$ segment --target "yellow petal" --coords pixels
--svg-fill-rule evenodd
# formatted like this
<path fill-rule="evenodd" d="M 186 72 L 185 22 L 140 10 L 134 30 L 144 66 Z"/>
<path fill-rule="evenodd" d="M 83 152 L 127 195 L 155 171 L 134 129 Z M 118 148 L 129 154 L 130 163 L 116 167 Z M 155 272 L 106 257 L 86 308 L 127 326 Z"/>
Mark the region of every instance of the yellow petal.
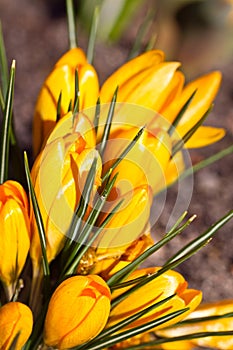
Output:
<path fill-rule="evenodd" d="M 31 334 L 33 323 L 33 318 L 31 310 L 25 305 L 19 302 L 11 302 L 6 304 L 0 308 L 0 349 L 4 350 L 8 350 L 17 335 L 19 335 L 16 344 L 14 348 L 16 350 L 20 350 L 26 342 Z"/>
<path fill-rule="evenodd" d="M 172 123 L 176 116 L 184 105 L 195 91 L 196 92 L 192 100 L 178 125 L 177 130 L 181 136 L 181 137 L 195 125 L 207 111 L 211 105 L 219 89 L 220 84 L 221 80 L 221 73 L 217 71 L 204 75 L 186 85 L 181 94 L 174 99 L 172 103 L 163 111 L 163 116 L 168 119 Z"/>
<path fill-rule="evenodd" d="M 110 310 L 110 291 L 106 283 L 99 276 L 91 275 L 86 276 L 76 276 L 69 278 L 60 284 L 51 297 L 45 321 L 45 331 L 44 340 L 47 345 L 51 346 L 55 346 L 61 349 L 65 349 L 80 345 L 93 338 L 104 328 L 108 318 Z"/>
<path fill-rule="evenodd" d="M 105 213 L 100 217 L 99 225 L 104 218 L 113 208 L 113 207 L 123 199 L 124 199 L 123 203 L 103 230 L 101 236 L 98 240 L 98 247 L 103 248 L 113 248 L 120 247 L 127 244 L 131 243 L 141 235 L 144 231 L 144 229 L 148 221 L 150 213 L 150 209 L 152 198 L 151 191 L 150 187 L 145 185 L 135 188 L 134 190 L 127 193 L 123 196 L 116 199 L 113 203 L 109 202 L 104 208 L 103 212 Z"/>
<path fill-rule="evenodd" d="M 202 322 L 198 322 L 187 324 L 183 326 L 179 326 L 159 331 L 159 335 L 170 337 L 201 332 L 222 331 L 228 331 L 233 329 L 233 317 L 227 318 L 222 318 L 214 320 L 210 320 Z M 232 312 L 233 308 L 233 300 L 223 300 L 219 302 L 207 303 L 201 305 L 186 318 L 191 319 L 204 317 L 218 315 L 222 315 L 226 313 Z M 211 347 L 218 349 L 231 350 L 233 347 L 233 340 L 232 335 L 228 336 L 212 336 L 201 338 L 193 339 L 189 341 L 190 348 L 194 348 L 196 346 Z M 181 349 L 185 349 L 186 342 L 179 342 Z M 173 349 L 171 345 L 176 346 L 176 342 L 170 344 L 171 347 L 164 347 L 164 349 Z"/>
<path fill-rule="evenodd" d="M 220 128 L 209 127 L 205 126 L 202 126 L 198 128 L 198 129 L 192 136 L 185 144 L 186 149 L 187 148 L 195 148 L 207 146 L 218 141 L 224 137 L 225 133 L 226 133 L 224 129 Z"/>
<path fill-rule="evenodd" d="M 148 313 L 143 316 L 138 320 L 129 325 L 132 327 L 141 325 L 146 323 L 172 311 L 179 310 L 187 306 L 193 310 L 201 302 L 201 292 L 194 290 L 186 290 L 187 284 L 182 275 L 174 271 L 169 270 L 160 276 L 149 282 L 132 293 L 115 307 L 112 309 L 108 323 L 109 326 L 119 322 L 127 317 L 128 317 L 175 293 L 177 294 L 174 298 Z M 146 268 L 134 272 L 126 279 L 132 280 L 141 276 L 150 275 L 157 272 L 159 268 Z M 113 293 L 112 297 L 113 299 L 126 291 L 129 287 L 120 289 Z M 177 317 L 179 318 L 165 324 L 169 325 L 181 319 L 182 317 Z"/>
<path fill-rule="evenodd" d="M 1 236 L 0 255 L 0 260 L 5 263 L 0 263 L 0 279 L 8 286 L 16 282 L 24 266 L 27 256 L 29 250 L 30 242 L 30 227 L 28 215 L 25 209 L 21 206 L 12 198 L 8 198 L 1 208 L 0 217 Z"/>
<path fill-rule="evenodd" d="M 59 60 L 50 74 L 45 81 L 38 97 L 35 109 L 33 128 L 33 136 L 34 152 L 36 156 L 56 124 L 57 104 L 60 93 L 62 92 L 61 105 L 61 117 L 67 113 L 70 102 L 74 103 L 75 87 L 75 71 L 78 70 L 79 78 L 79 108 L 83 109 L 93 105 L 95 105 L 98 95 L 99 85 L 97 75 L 93 66 L 89 65 L 83 52 L 80 48 L 69 50 L 60 60 Z"/>
<path fill-rule="evenodd" d="M 157 50 L 153 50 L 145 53 L 131 60 L 123 65 L 108 78 L 104 83 L 102 87 L 100 92 L 101 102 L 105 103 L 106 102 L 110 102 L 112 98 L 114 92 L 117 86 L 120 86 L 138 74 L 149 68 L 158 64 L 164 60 L 164 52 Z"/>
<path fill-rule="evenodd" d="M 119 195 L 123 195 L 133 189 L 143 184 L 150 185 L 154 193 L 157 192 L 157 187 L 163 177 L 164 179 L 164 172 L 170 159 L 171 149 L 171 140 L 168 134 L 164 131 L 158 128 L 145 130 L 138 141 L 119 164 L 112 172 L 112 177 L 118 173 L 115 185 L 115 189 Z M 104 155 L 104 163 L 103 172 L 105 173 L 111 166 L 115 159 L 119 157 L 121 153 L 128 145 L 137 133 L 138 129 L 134 127 L 128 128 L 120 128 L 120 127 L 111 133 Z M 112 194 L 110 194 L 110 201 L 112 198 Z"/>

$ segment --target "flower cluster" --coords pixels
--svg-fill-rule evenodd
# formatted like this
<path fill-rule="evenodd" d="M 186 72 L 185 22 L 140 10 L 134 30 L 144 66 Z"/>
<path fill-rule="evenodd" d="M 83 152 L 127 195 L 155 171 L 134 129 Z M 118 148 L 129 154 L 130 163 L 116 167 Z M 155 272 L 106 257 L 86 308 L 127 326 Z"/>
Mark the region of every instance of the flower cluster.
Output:
<path fill-rule="evenodd" d="M 0 262 L 0 279 L 3 287 L 0 311 L 0 349 L 35 349 L 40 346 L 62 349 L 140 349 L 170 349 L 175 348 L 191 349 L 197 345 L 231 349 L 233 345 L 230 331 L 232 327 L 232 301 L 201 305 L 202 291 L 190 289 L 184 277 L 172 269 L 207 242 L 218 228 L 232 217 L 232 212 L 195 241 L 174 256 L 162 267 L 139 268 L 140 263 L 184 229 L 191 220 L 182 225 L 181 220 L 158 242 L 154 242 L 150 232 L 151 209 L 154 196 L 176 181 L 185 170 L 183 148 L 201 147 L 215 142 L 224 136 L 225 130 L 201 125 L 209 111 L 220 85 L 221 77 L 220 72 L 212 72 L 185 85 L 183 73 L 179 70 L 180 62 L 165 62 L 164 53 L 158 50 L 152 50 L 142 54 L 124 64 L 99 87 L 98 76 L 94 66 L 89 63 L 82 49 L 75 47 L 61 57 L 41 88 L 35 108 L 33 132 L 34 163 L 30 174 L 25 158 L 29 197 L 19 182 L 5 179 L 0 186 L 1 229 Z"/>

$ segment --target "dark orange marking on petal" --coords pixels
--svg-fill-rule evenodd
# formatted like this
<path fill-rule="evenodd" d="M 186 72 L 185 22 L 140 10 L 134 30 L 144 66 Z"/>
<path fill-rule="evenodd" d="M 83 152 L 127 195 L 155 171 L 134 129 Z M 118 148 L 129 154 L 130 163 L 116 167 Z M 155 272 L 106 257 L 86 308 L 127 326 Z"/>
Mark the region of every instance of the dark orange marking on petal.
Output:
<path fill-rule="evenodd" d="M 110 299 L 111 299 L 111 295 L 109 289 L 95 281 L 91 281 L 89 285 L 96 289 L 103 295 Z"/>
<path fill-rule="evenodd" d="M 96 293 L 92 290 L 94 289 L 89 288 L 85 288 L 80 294 L 79 296 L 87 296 L 95 299 L 97 298 Z"/>

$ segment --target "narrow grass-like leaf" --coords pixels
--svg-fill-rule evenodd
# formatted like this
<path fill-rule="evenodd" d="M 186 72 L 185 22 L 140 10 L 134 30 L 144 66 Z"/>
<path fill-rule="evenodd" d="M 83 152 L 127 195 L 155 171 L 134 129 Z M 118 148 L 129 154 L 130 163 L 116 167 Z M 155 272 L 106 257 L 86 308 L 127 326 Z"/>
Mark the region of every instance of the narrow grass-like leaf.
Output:
<path fill-rule="evenodd" d="M 72 99 L 71 99 L 68 106 L 67 113 L 72 111 Z"/>
<path fill-rule="evenodd" d="M 153 22 L 154 17 L 155 15 L 155 11 L 150 8 L 146 15 L 144 20 L 142 24 L 140 26 L 133 46 L 128 57 L 128 61 L 129 60 L 139 55 L 142 50 L 142 44 Z"/>
<path fill-rule="evenodd" d="M 99 8 L 100 7 L 96 6 L 94 12 L 92 20 L 90 34 L 88 43 L 87 54 L 87 59 L 90 64 L 92 64 L 94 55 L 94 50 L 96 38 L 97 31 L 99 19 Z"/>
<path fill-rule="evenodd" d="M 127 347 L 125 350 L 140 350 L 149 349 L 158 348 L 158 345 L 171 342 L 189 341 L 189 340 L 202 338 L 209 337 L 229 336 L 233 335 L 233 330 L 229 331 L 220 331 L 200 332 L 185 335 L 181 336 L 178 336 L 170 338 L 161 338 L 150 342 L 140 343 L 142 344 Z"/>
<path fill-rule="evenodd" d="M 56 123 L 57 122 L 60 120 L 61 114 L 61 107 L 62 95 L 62 91 L 60 91 L 60 92 L 57 103 L 56 119 Z"/>
<path fill-rule="evenodd" d="M 15 70 L 15 60 L 13 60 L 10 72 L 10 77 L 7 91 L 6 96 L 5 108 L 4 109 L 3 124 L 1 132 L 0 145 L 0 181 L 1 185 L 4 181 L 6 181 L 8 177 L 9 157 L 10 136 L 12 128 L 11 129 L 12 123 L 12 118 L 13 102 L 14 92 Z"/>
<path fill-rule="evenodd" d="M 221 315 L 215 315 L 202 317 L 186 319 L 176 324 L 176 327 L 179 327 L 188 324 L 194 324 L 202 322 L 207 322 L 211 321 L 216 320 L 227 318 L 232 318 L 233 316 L 233 312 L 229 312 Z"/>
<path fill-rule="evenodd" d="M 76 68 L 75 73 L 75 89 L 74 104 L 73 113 L 76 114 L 79 110 L 79 82 L 78 71 Z"/>
<path fill-rule="evenodd" d="M 183 148 L 184 145 L 191 137 L 202 124 L 209 114 L 213 106 L 211 106 L 200 120 L 184 135 L 182 139 L 177 142 L 172 149 L 172 157 Z"/>
<path fill-rule="evenodd" d="M 144 285 L 163 274 L 165 272 L 178 266 L 194 254 L 200 249 L 208 243 L 208 242 L 218 230 L 230 220 L 233 216 L 233 210 L 232 210 L 213 225 L 206 231 L 201 235 L 192 241 L 170 258 L 163 266 L 163 267 L 153 274 L 140 277 L 136 279 L 126 282 L 121 283 L 120 285 L 114 286 L 114 288 L 122 288 L 133 284 L 133 286 L 125 292 L 120 295 L 112 301 L 112 309 L 117 305 L 129 295 Z"/>
<path fill-rule="evenodd" d="M 99 123 L 100 112 L 101 108 L 100 103 L 100 97 L 98 97 L 96 104 L 96 106 L 94 120 L 93 124 L 94 124 L 96 135 L 97 135 Z"/>
<path fill-rule="evenodd" d="M 15 350 L 16 348 L 17 342 L 21 333 L 20 331 L 19 331 L 14 338 L 9 347 L 8 350 Z"/>
<path fill-rule="evenodd" d="M 168 314 L 157 319 L 140 326 L 130 329 L 120 333 L 116 334 L 111 337 L 108 338 L 104 341 L 100 341 L 100 343 L 95 345 L 90 346 L 89 345 L 88 350 L 100 350 L 111 347 L 112 346 L 123 341 L 142 333 L 149 331 L 154 328 L 159 326 L 177 317 L 188 310 L 188 308 L 185 308 Z M 80 346 L 74 349 L 80 350 Z"/>
<path fill-rule="evenodd" d="M 172 124 L 168 130 L 168 134 L 171 136 L 175 130 L 180 121 L 187 109 L 193 99 L 194 95 L 195 95 L 197 90 L 195 90 L 191 95 L 190 97 L 184 105 L 176 117 Z"/>
<path fill-rule="evenodd" d="M 29 192 L 33 208 L 34 213 L 39 235 L 42 254 L 42 263 L 44 276 L 49 276 L 50 274 L 49 264 L 47 259 L 46 248 L 46 239 L 44 227 L 42 218 L 39 207 L 34 189 L 32 183 L 30 173 L 27 156 L 26 152 L 24 152 L 24 160 L 26 176 Z"/>
<path fill-rule="evenodd" d="M 4 41 L 1 21 L 0 22 L 0 69 L 1 85 L 1 89 L 3 93 L 3 101 L 6 96 L 8 88 L 9 76 L 7 59 Z"/>
<path fill-rule="evenodd" d="M 87 242 L 85 246 L 82 246 L 82 249 L 78 257 L 75 258 L 71 265 L 67 270 L 65 273 L 67 275 L 71 275 L 75 272 L 80 261 L 82 257 L 88 249 L 100 234 L 104 228 L 109 222 L 115 214 L 121 205 L 123 201 L 123 200 L 116 205 L 101 224 L 99 228 L 94 232 L 88 243 Z"/>
<path fill-rule="evenodd" d="M 63 274 L 64 272 L 68 267 L 77 255 L 83 244 L 88 245 L 88 239 L 90 234 L 93 229 L 97 219 L 103 207 L 112 188 L 115 182 L 116 178 L 116 175 L 108 184 L 105 188 L 103 192 L 98 198 L 87 219 L 80 233 L 78 242 L 73 242 L 72 247 L 72 251 L 69 255 L 67 259 L 64 267 L 62 273 Z"/>
<path fill-rule="evenodd" d="M 115 105 L 117 99 L 118 87 L 117 87 L 114 93 L 109 109 L 107 119 L 105 124 L 103 133 L 100 145 L 99 150 L 100 155 L 102 156 L 106 147 L 110 131 L 111 127 L 112 120 L 114 115 Z"/>
<path fill-rule="evenodd" d="M 112 172 L 119 164 L 133 147 L 137 141 L 141 136 L 144 131 L 145 127 L 145 126 L 141 128 L 133 139 L 134 140 L 130 141 L 128 146 L 123 151 L 116 160 L 111 166 L 111 167 L 104 175 L 102 180 L 103 182 L 106 181 Z"/>
<path fill-rule="evenodd" d="M 131 316 L 116 324 L 111 327 L 107 328 L 99 334 L 100 335 L 96 337 L 95 340 L 99 340 L 100 337 L 101 339 L 114 333 L 117 332 L 125 327 L 129 325 L 138 319 L 155 309 L 159 307 L 170 300 L 176 296 L 176 294 L 173 294 L 156 303 L 146 308 L 141 311 L 137 312 Z"/>
<path fill-rule="evenodd" d="M 162 305 L 173 298 L 177 294 L 172 294 L 164 299 L 134 314 L 130 316 L 125 318 L 125 319 L 110 327 L 103 330 L 100 334 L 87 344 L 80 348 L 80 350 L 85 350 L 89 348 L 92 345 L 100 342 L 105 341 L 105 338 L 121 330 L 137 320 L 138 319 L 155 309 Z"/>
<path fill-rule="evenodd" d="M 93 186 L 95 179 L 97 160 L 97 158 L 94 158 L 90 169 L 88 173 L 87 177 L 82 193 L 81 198 L 76 209 L 74 214 L 67 234 L 68 238 L 66 241 L 63 251 L 63 254 L 67 255 L 66 254 L 69 248 L 76 239 L 77 241 L 80 228 L 90 200 L 91 193 L 93 190 Z"/>
<path fill-rule="evenodd" d="M 0 89 L 0 108 L 3 114 L 5 106 L 5 102 L 3 96 L 3 94 L 1 88 Z"/>
<path fill-rule="evenodd" d="M 73 0 L 66 0 L 66 7 L 68 23 L 68 27 L 69 45 L 70 49 L 77 47 L 77 41 L 76 28 L 76 24 L 74 10 Z"/>
<path fill-rule="evenodd" d="M 198 247 L 201 245 L 202 246 L 206 245 L 216 232 L 224 225 L 230 220 L 233 218 L 233 209 L 209 228 L 201 235 L 196 238 L 189 243 L 180 250 L 172 257 L 165 263 L 168 264 L 182 257 L 192 251 L 196 252 L 195 251 L 196 247 L 199 251 Z"/>
<path fill-rule="evenodd" d="M 191 167 L 190 167 L 187 169 L 180 175 L 179 180 L 182 180 L 196 172 L 212 164 L 228 155 L 232 154 L 233 152 L 233 145 L 230 146 L 209 157 Z"/>
<path fill-rule="evenodd" d="M 143 262 L 150 256 L 153 254 L 175 237 L 179 234 L 193 221 L 193 217 L 192 216 L 189 220 L 180 227 L 176 229 L 175 228 L 173 229 L 168 233 L 159 241 L 149 248 L 134 260 L 133 261 L 110 277 L 107 283 L 111 289 L 116 289 L 114 285 L 118 284 L 130 274 Z"/>

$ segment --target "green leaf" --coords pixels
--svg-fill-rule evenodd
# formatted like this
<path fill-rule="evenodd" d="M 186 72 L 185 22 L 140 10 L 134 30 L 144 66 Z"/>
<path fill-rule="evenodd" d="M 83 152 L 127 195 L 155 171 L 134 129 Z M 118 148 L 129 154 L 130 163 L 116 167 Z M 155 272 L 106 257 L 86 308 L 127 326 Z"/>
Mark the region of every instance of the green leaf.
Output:
<path fill-rule="evenodd" d="M 168 264 L 173 262 L 183 257 L 188 254 L 192 253 L 192 255 L 198 251 L 201 247 L 206 245 L 217 231 L 230 220 L 233 218 L 233 210 L 232 210 L 215 223 L 209 228 L 201 235 L 196 238 L 186 245 L 165 263 Z"/>
<path fill-rule="evenodd" d="M 112 172 L 119 164 L 133 147 L 137 141 L 141 136 L 144 131 L 145 127 L 142 127 L 135 136 L 132 141 L 130 141 L 128 146 L 123 151 L 119 156 L 116 161 L 112 164 L 110 169 L 105 173 L 102 180 L 103 182 L 107 180 L 111 174 Z"/>
<path fill-rule="evenodd" d="M 172 157 L 183 148 L 184 145 L 191 137 L 202 124 L 209 114 L 212 108 L 212 106 L 211 106 L 200 120 L 184 135 L 182 139 L 177 142 L 173 147 L 172 152 Z"/>
<path fill-rule="evenodd" d="M 60 91 L 60 92 L 57 103 L 56 119 L 56 123 L 57 122 L 60 120 L 61 114 L 61 107 L 62 95 L 62 91 Z"/>
<path fill-rule="evenodd" d="M 143 262 L 150 256 L 160 249 L 161 247 L 165 245 L 171 240 L 179 234 L 190 224 L 193 219 L 193 217 L 187 221 L 187 222 L 177 229 L 176 230 L 176 225 L 159 241 L 149 248 L 129 264 L 120 270 L 110 277 L 107 283 L 111 289 L 116 289 L 118 288 L 116 284 L 118 284 L 130 274 Z M 180 223 L 180 219 L 184 217 L 184 215 L 182 215 L 178 220 Z"/>
<path fill-rule="evenodd" d="M 171 136 L 176 129 L 176 128 L 183 116 L 190 104 L 193 99 L 195 94 L 196 94 L 197 90 L 195 90 L 191 95 L 178 114 L 172 124 L 168 130 L 168 134 Z"/>
<path fill-rule="evenodd" d="M 117 87 L 114 93 L 109 109 L 107 119 L 105 124 L 103 133 L 100 145 L 99 150 L 100 155 L 102 156 L 106 147 L 110 131 L 112 120 L 114 115 L 115 105 L 117 97 L 118 87 Z"/>
<path fill-rule="evenodd" d="M 135 39 L 134 44 L 132 48 L 128 57 L 128 61 L 129 60 L 137 56 L 141 53 L 142 49 L 142 44 L 144 39 L 149 31 L 152 24 L 154 20 L 155 14 L 155 9 L 150 8 L 147 12 L 147 13 L 141 25 L 140 26 Z"/>
<path fill-rule="evenodd" d="M 128 317 L 114 325 L 105 329 L 96 337 L 91 341 L 86 344 L 82 347 L 80 349 L 84 350 L 88 346 L 95 344 L 99 344 L 101 342 L 105 341 L 106 338 L 111 335 L 121 330 L 137 320 L 138 319 L 157 308 L 173 298 L 177 294 L 172 294 L 164 299 L 158 302 L 157 302 L 150 306 Z"/>
<path fill-rule="evenodd" d="M 200 249 L 208 243 L 215 233 L 233 217 L 233 210 L 232 210 L 213 225 L 201 235 L 199 236 L 184 247 L 169 259 L 158 271 L 153 274 L 140 277 L 131 281 L 121 283 L 117 288 L 122 288 L 131 284 L 135 285 L 129 289 L 125 292 L 120 295 L 112 301 L 112 309 L 117 305 L 129 295 L 144 285 L 163 274 L 165 272 L 176 267 L 186 260 L 194 254 Z"/>
<path fill-rule="evenodd" d="M 194 339 L 198 339 L 208 337 L 230 336 L 233 335 L 233 330 L 229 331 L 222 331 L 202 332 L 194 333 L 181 336 L 178 336 L 170 338 L 160 338 L 160 339 L 149 342 L 142 343 L 138 345 L 132 346 L 125 348 L 125 350 L 136 350 L 148 348 L 152 349 L 157 346 L 161 344 L 172 342 L 181 341 L 185 341 Z"/>
<path fill-rule="evenodd" d="M 1 86 L 3 101 L 6 96 L 8 88 L 9 77 L 8 68 L 7 58 L 6 53 L 3 35 L 1 21 L 0 22 L 0 68 Z"/>
<path fill-rule="evenodd" d="M 69 44 L 70 49 L 76 48 L 77 46 L 77 41 L 75 17 L 74 11 L 73 0 L 66 0 L 66 6 L 67 14 L 68 26 Z"/>
<path fill-rule="evenodd" d="M 104 228 L 110 221 L 121 205 L 123 201 L 122 199 L 113 209 L 107 216 L 98 229 L 94 232 L 92 236 L 86 244 L 85 246 L 82 246 L 82 249 L 78 257 L 79 258 L 75 257 L 75 258 L 71 265 L 67 270 L 65 273 L 65 275 L 71 275 L 75 272 L 80 261 L 82 257 L 88 249 L 100 234 Z"/>
<path fill-rule="evenodd" d="M 76 68 L 75 73 L 75 91 L 74 104 L 73 113 L 76 114 L 79 110 L 79 82 L 78 71 Z"/>
<path fill-rule="evenodd" d="M 13 60 L 10 72 L 10 78 L 6 95 L 6 100 L 5 104 L 3 120 L 3 124 L 1 132 L 0 145 L 0 181 L 1 185 L 4 181 L 6 181 L 8 177 L 9 155 L 10 137 L 11 133 L 12 119 L 13 101 L 14 93 L 15 69 L 15 60 Z"/>
<path fill-rule="evenodd" d="M 90 34 L 88 43 L 87 54 L 87 59 L 90 64 L 92 64 L 94 55 L 94 50 L 96 38 L 97 31 L 99 19 L 99 8 L 100 7 L 96 6 L 94 12 L 92 20 Z"/>
<path fill-rule="evenodd" d="M 229 312 L 221 315 L 215 315 L 202 317 L 186 319 L 176 324 L 176 327 L 179 327 L 188 324 L 194 324 L 202 322 L 207 322 L 215 320 L 218 320 L 226 318 L 232 318 L 233 316 L 233 312 Z"/>
<path fill-rule="evenodd" d="M 29 192 L 30 197 L 32 202 L 33 210 L 34 213 L 37 226 L 39 235 L 42 254 L 42 263 L 44 276 L 47 277 L 50 275 L 49 263 L 48 263 L 46 251 L 46 239 L 44 227 L 42 218 L 37 200 L 36 196 L 31 179 L 30 173 L 27 156 L 26 152 L 24 152 L 24 159 L 26 176 Z"/>
<path fill-rule="evenodd" d="M 74 260 L 79 262 L 82 257 L 83 253 L 83 251 L 78 257 L 77 255 L 83 248 L 84 243 L 87 248 L 90 246 L 90 240 L 88 243 L 88 239 L 92 231 L 102 209 L 113 186 L 115 182 L 116 178 L 115 176 L 108 184 L 105 188 L 103 192 L 98 198 L 87 219 L 79 235 L 79 239 L 78 242 L 74 242 L 72 246 L 71 251 L 69 254 L 62 272 L 62 276 Z"/>
<path fill-rule="evenodd" d="M 125 331 L 114 335 L 113 336 L 108 338 L 104 341 L 100 341 L 100 343 L 92 346 L 88 346 L 87 350 L 102 350 L 105 348 L 107 348 L 137 335 L 151 330 L 152 329 L 161 325 L 177 317 L 188 310 L 188 308 L 185 308 L 168 314 L 145 324 Z M 80 346 L 74 349 L 80 350 Z"/>
<path fill-rule="evenodd" d="M 70 247 L 74 241 L 78 240 L 79 231 L 90 200 L 90 197 L 93 190 L 93 186 L 95 179 L 97 160 L 97 158 L 94 158 L 90 169 L 88 173 L 87 177 L 82 193 L 81 198 L 76 209 L 71 222 L 67 235 L 67 239 L 65 245 L 63 249 L 63 260 L 65 261 Z"/>
<path fill-rule="evenodd" d="M 97 135 L 99 123 L 100 112 L 101 108 L 100 103 L 100 97 L 98 97 L 96 104 L 96 106 L 94 120 L 93 124 L 94 124 L 96 135 Z"/>

